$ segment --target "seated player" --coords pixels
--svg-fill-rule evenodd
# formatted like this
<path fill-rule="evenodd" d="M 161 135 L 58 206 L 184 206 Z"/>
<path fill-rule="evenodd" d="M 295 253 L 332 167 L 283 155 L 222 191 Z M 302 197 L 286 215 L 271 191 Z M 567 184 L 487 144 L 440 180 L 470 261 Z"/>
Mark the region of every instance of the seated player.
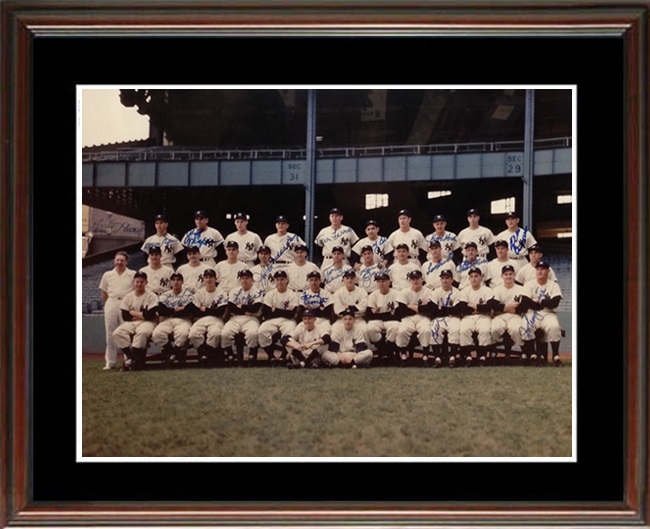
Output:
<path fill-rule="evenodd" d="M 505 350 L 506 360 L 509 360 L 513 344 L 521 349 L 523 345 L 523 340 L 519 332 L 522 325 L 521 311 L 521 299 L 525 288 L 515 283 L 515 267 L 509 264 L 502 267 L 501 273 L 502 283 L 493 289 L 493 295 L 496 302 L 493 306 L 494 313 L 491 324 L 492 342 L 496 344 L 503 339 Z M 493 356 L 497 354 L 493 351 Z"/>
<path fill-rule="evenodd" d="M 329 334 L 331 330 L 331 322 L 333 309 L 332 300 L 333 294 L 321 287 L 321 277 L 319 272 L 315 271 L 309 273 L 307 277 L 309 288 L 299 294 L 299 311 L 310 310 L 316 318 L 316 324 L 324 334 Z"/>
<path fill-rule="evenodd" d="M 396 347 L 396 338 L 400 323 L 397 313 L 397 292 L 390 287 L 390 276 L 385 270 L 375 275 L 375 280 L 379 288 L 369 295 L 366 312 L 367 326 L 367 335 L 370 343 L 376 347 L 379 361 L 387 365 L 394 362 Z"/>
<path fill-rule="evenodd" d="M 328 366 L 338 366 L 351 368 L 364 367 L 369 367 L 373 357 L 372 351 L 368 348 L 362 331 L 356 327 L 357 319 L 354 313 L 350 312 L 346 312 L 342 318 L 342 324 L 332 331 L 331 339 L 328 350 L 323 353 L 321 358 L 324 364 Z"/>
<path fill-rule="evenodd" d="M 429 349 L 431 337 L 431 319 L 433 315 L 434 306 L 431 297 L 431 290 L 424 288 L 422 272 L 418 269 L 411 272 L 408 277 L 411 286 L 400 291 L 397 296 L 398 308 L 397 316 L 401 319 L 396 338 L 397 349 L 400 359 L 400 367 L 405 367 L 412 356 L 412 351 L 407 350 L 413 335 L 417 336 L 418 343 L 423 349 L 423 361 L 425 365 L 428 360 L 427 350 Z"/>
<path fill-rule="evenodd" d="M 364 319 L 367 306 L 368 295 L 365 290 L 356 285 L 356 274 L 353 269 L 346 271 L 343 277 L 344 286 L 337 290 L 332 297 L 334 315 L 339 319 L 333 323 L 333 329 L 343 324 L 341 320 L 344 313 L 349 312 L 354 313 L 357 320 L 356 326 L 366 337 L 366 329 L 367 325 Z"/>
<path fill-rule="evenodd" d="M 457 307 L 461 292 L 453 284 L 453 270 L 445 269 L 440 272 L 439 280 L 441 285 L 432 292 L 431 297 L 432 301 L 437 308 L 436 315 L 432 320 L 431 335 L 431 348 L 434 359 L 434 367 L 441 367 L 446 356 L 448 356 L 448 365 L 451 369 L 456 366 L 456 362 L 460 359 L 459 351 L 460 343 L 460 329 L 461 319 Z M 446 337 L 449 350 L 448 355 L 443 350 Z"/>
<path fill-rule="evenodd" d="M 307 309 L 302 314 L 302 320 L 290 334 L 284 336 L 282 340 L 289 352 L 289 361 L 287 368 L 316 368 L 320 365 L 321 357 L 328 348 L 331 338 L 329 334 L 316 326 L 316 319 L 315 315 L 312 311 Z"/>

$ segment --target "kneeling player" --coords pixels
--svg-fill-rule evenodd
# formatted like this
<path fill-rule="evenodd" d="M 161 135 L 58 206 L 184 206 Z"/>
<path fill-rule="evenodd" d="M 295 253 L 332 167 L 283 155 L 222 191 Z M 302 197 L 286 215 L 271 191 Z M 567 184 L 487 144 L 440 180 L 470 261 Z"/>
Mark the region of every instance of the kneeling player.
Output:
<path fill-rule="evenodd" d="M 338 366 L 355 368 L 359 366 L 368 367 L 373 357 L 372 351 L 368 348 L 361 330 L 357 328 L 355 324 L 356 320 L 354 313 L 349 311 L 342 315 L 342 325 L 338 326 L 332 330 L 331 341 L 329 345 L 329 350 L 323 353 L 322 358 L 324 364 L 330 366 Z"/>
<path fill-rule="evenodd" d="M 282 341 L 286 346 L 289 351 L 289 356 L 290 362 L 286 367 L 293 368 L 318 367 L 322 355 L 326 351 L 331 340 L 329 334 L 323 333 L 323 329 L 316 326 L 316 318 L 314 313 L 309 310 L 305 310 L 302 315 L 302 322 L 289 334 L 283 337 Z"/>

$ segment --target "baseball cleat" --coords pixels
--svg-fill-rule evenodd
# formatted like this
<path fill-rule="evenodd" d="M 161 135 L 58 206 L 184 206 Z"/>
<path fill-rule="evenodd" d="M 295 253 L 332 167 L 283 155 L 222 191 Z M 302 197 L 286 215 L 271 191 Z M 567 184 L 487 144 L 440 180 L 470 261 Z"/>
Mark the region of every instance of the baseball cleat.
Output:
<path fill-rule="evenodd" d="M 559 355 L 557 355 L 553 357 L 553 358 L 554 365 L 557 367 L 563 367 L 564 365 L 563 363 L 560 359 Z"/>
<path fill-rule="evenodd" d="M 104 371 L 114 370 L 115 368 L 115 366 L 113 365 L 106 365 L 101 369 Z"/>

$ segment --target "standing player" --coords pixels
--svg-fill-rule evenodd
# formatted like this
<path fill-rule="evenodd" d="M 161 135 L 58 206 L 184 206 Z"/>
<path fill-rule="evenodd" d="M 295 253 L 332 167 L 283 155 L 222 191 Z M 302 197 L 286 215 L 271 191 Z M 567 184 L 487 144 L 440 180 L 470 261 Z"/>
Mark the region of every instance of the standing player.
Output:
<path fill-rule="evenodd" d="M 431 335 L 432 353 L 435 360 L 434 367 L 440 367 L 446 354 L 443 350 L 445 337 L 449 348 L 448 361 L 449 368 L 453 368 L 460 357 L 459 353 L 460 341 L 460 330 L 461 320 L 457 308 L 461 292 L 453 284 L 453 274 L 450 269 L 441 270 L 439 277 L 441 285 L 432 292 L 431 297 L 432 301 L 438 309 L 434 311 L 436 315 L 432 320 Z"/>
<path fill-rule="evenodd" d="M 322 354 L 322 359 L 324 364 L 332 367 L 338 366 L 354 368 L 361 367 L 369 367 L 373 357 L 372 351 L 368 348 L 364 333 L 357 327 L 359 321 L 352 312 L 347 312 L 342 315 L 342 325 L 332 330 L 331 339 L 328 350 Z"/>
<path fill-rule="evenodd" d="M 188 231 L 182 239 L 182 243 L 186 248 L 198 247 L 200 252 L 199 260 L 212 267 L 216 266 L 217 249 L 224 241 L 220 232 L 212 227 L 208 226 L 209 218 L 205 211 L 199 210 L 194 214 L 195 228 Z"/>
<path fill-rule="evenodd" d="M 289 221 L 287 217 L 283 215 L 276 216 L 276 233 L 265 237 L 264 245 L 270 248 L 271 252 L 271 262 L 274 266 L 274 270 L 286 269 L 287 266 L 295 260 L 295 255 L 293 250 L 296 245 L 305 245 L 306 243 L 297 235 L 288 231 Z"/>
<path fill-rule="evenodd" d="M 538 262 L 542 261 L 543 255 L 542 248 L 536 244 L 528 249 L 530 262 L 521 267 L 516 273 L 515 281 L 521 285 L 525 285 L 527 283 L 536 279 L 536 266 Z M 553 281 L 558 281 L 555 273 L 551 267 L 549 267 L 549 273 L 548 278 Z"/>
<path fill-rule="evenodd" d="M 473 335 L 475 331 L 478 335 L 478 358 L 480 367 L 485 364 L 489 350 L 493 344 L 491 330 L 491 312 L 493 293 L 491 289 L 482 283 L 482 270 L 477 267 L 469 270 L 469 285 L 461 290 L 458 305 L 458 311 L 463 314 L 460 326 L 460 345 L 461 353 L 465 360 L 465 366 L 470 367 L 473 360 L 471 353 L 475 347 Z"/>
<path fill-rule="evenodd" d="M 464 251 L 465 258 L 457 268 L 457 275 L 459 283 L 459 289 L 462 290 L 470 285 L 469 273 L 472 269 L 477 268 L 481 270 L 481 274 L 482 280 L 487 278 L 487 261 L 484 259 L 479 257 L 476 243 L 470 242 L 465 245 Z"/>
<path fill-rule="evenodd" d="M 475 209 L 469 209 L 467 213 L 468 227 L 464 229 L 459 233 L 457 239 L 463 250 L 469 242 L 474 242 L 477 248 L 479 257 L 483 258 L 487 258 L 491 246 L 496 240 L 493 233 L 490 229 L 479 224 L 480 218 L 479 212 Z"/>
<path fill-rule="evenodd" d="M 407 244 L 401 243 L 396 246 L 396 259 L 388 269 L 388 272 L 391 278 L 393 288 L 397 291 L 409 288 L 410 284 L 410 273 L 414 271 L 420 271 L 420 266 L 419 261 L 415 260 L 409 259 L 409 248 Z"/>
<path fill-rule="evenodd" d="M 346 264 L 345 263 L 344 249 L 340 246 L 336 246 L 331 249 L 332 255 L 332 260 L 325 260 L 322 270 L 322 273 L 324 288 L 331 293 L 333 293 L 343 286 L 343 276 L 346 272 L 350 271 L 354 272 L 353 268 Z"/>
<path fill-rule="evenodd" d="M 147 274 L 148 279 L 147 288 L 157 295 L 159 295 L 171 289 L 171 276 L 174 272 L 172 267 L 165 266 L 161 263 L 162 255 L 160 246 L 151 246 L 149 249 L 149 265 L 142 268 L 139 271 Z"/>
<path fill-rule="evenodd" d="M 319 366 L 320 362 L 320 358 L 327 350 L 331 339 L 329 332 L 325 332 L 316 325 L 316 318 L 313 312 L 309 310 L 305 310 L 302 314 L 302 320 L 291 333 L 285 336 L 282 341 L 286 344 L 289 354 L 290 363 L 286 364 L 288 368 L 306 368 L 310 367 L 315 368 Z"/>
<path fill-rule="evenodd" d="M 397 292 L 390 287 L 390 275 L 384 271 L 375 275 L 375 280 L 379 288 L 369 295 L 366 312 L 367 326 L 367 335 L 370 343 L 376 347 L 380 361 L 387 364 L 393 361 L 396 348 L 396 339 L 400 323 L 397 314 Z"/>
<path fill-rule="evenodd" d="M 183 275 L 174 272 L 171 277 L 172 289 L 160 295 L 157 310 L 160 321 L 153 331 L 152 340 L 161 350 L 163 354 L 163 359 L 171 359 L 173 355 L 185 357 L 189 341 L 189 332 L 192 325 L 193 303 L 193 294 L 183 287 Z"/>
<path fill-rule="evenodd" d="M 536 240 L 530 231 L 526 228 L 519 228 L 520 218 L 516 212 L 509 212 L 506 216 L 505 221 L 507 229 L 499 233 L 496 238 L 500 240 L 505 240 L 508 244 L 508 257 L 518 262 L 516 268 L 517 269 L 521 268 L 526 262 L 526 257 L 531 246 L 536 245 Z"/>
<path fill-rule="evenodd" d="M 332 298 L 333 294 L 325 289 L 321 288 L 321 277 L 319 272 L 315 271 L 308 273 L 307 279 L 310 287 L 299 294 L 299 303 L 301 311 L 308 310 L 313 314 L 316 319 L 315 324 L 322 329 L 323 334 L 329 334 L 331 329 L 331 322 L 333 306 Z"/>
<path fill-rule="evenodd" d="M 365 290 L 356 285 L 356 273 L 351 269 L 344 273 L 343 278 L 344 286 L 338 289 L 332 296 L 333 309 L 334 314 L 340 319 L 333 324 L 333 329 L 341 325 L 341 319 L 344 313 L 353 313 L 357 319 L 356 328 L 360 330 L 365 336 L 367 324 L 364 319 L 367 306 L 368 296 Z"/>
<path fill-rule="evenodd" d="M 408 258 L 417 264 L 419 269 L 421 264 L 420 259 L 424 260 L 428 249 L 424 236 L 421 231 L 411 227 L 412 214 L 407 210 L 403 209 L 398 214 L 399 229 L 390 234 L 388 240 L 388 244 L 396 249 L 400 245 L 406 245 L 408 249 Z"/>
<path fill-rule="evenodd" d="M 446 230 L 447 223 L 444 215 L 439 214 L 434 216 L 432 223 L 435 231 L 425 237 L 426 242 L 430 244 L 433 241 L 437 241 L 441 244 L 442 258 L 445 259 L 452 259 L 456 251 L 460 249 L 460 244 L 455 233 Z"/>
<path fill-rule="evenodd" d="M 351 255 L 352 246 L 360 239 L 352 228 L 342 224 L 343 214 L 339 208 L 332 208 L 329 215 L 330 225 L 326 228 L 321 229 L 316 238 L 315 243 L 322 248 L 322 253 L 323 259 L 321 269 L 324 270 L 328 266 L 332 264 L 334 248 L 342 248 L 346 265 Z"/>
<path fill-rule="evenodd" d="M 397 315 L 401 319 L 396 338 L 397 350 L 401 361 L 400 366 L 405 367 L 412 351 L 407 350 L 412 337 L 415 334 L 423 351 L 423 363 L 429 360 L 426 353 L 430 345 L 431 335 L 431 319 L 434 315 L 434 305 L 431 298 L 432 292 L 424 287 L 422 274 L 420 270 L 415 270 L 409 273 L 410 286 L 397 293 L 398 310 Z"/>
<path fill-rule="evenodd" d="M 393 247 L 388 242 L 388 238 L 379 235 L 379 226 L 376 220 L 369 220 L 366 224 L 365 232 L 367 237 L 361 239 L 352 247 L 352 251 L 360 257 L 362 249 L 366 246 L 371 246 L 374 256 L 374 260 L 376 264 L 382 263 L 385 269 L 388 265 L 388 261 L 386 256 L 393 251 Z"/>
<path fill-rule="evenodd" d="M 489 262 L 488 262 L 485 273 L 486 284 L 492 288 L 502 284 L 502 270 L 504 266 L 511 265 L 516 270 L 519 266 L 517 261 L 513 260 L 508 257 L 508 244 L 505 240 L 499 239 L 495 243 L 496 258 Z"/>
<path fill-rule="evenodd" d="M 441 270 L 451 270 L 454 281 L 458 281 L 457 270 L 455 265 L 450 257 L 446 258 L 442 257 L 442 246 L 440 241 L 433 239 L 429 242 L 429 256 L 424 262 L 421 268 L 425 286 L 433 291 L 441 285 L 440 274 Z"/>
<path fill-rule="evenodd" d="M 208 265 L 200 261 L 200 251 L 198 247 L 190 247 L 187 251 L 188 263 L 180 266 L 176 271 L 184 277 L 184 286 L 194 293 L 203 287 L 203 275 L 205 271 L 212 268 Z"/>
<path fill-rule="evenodd" d="M 138 272 L 133 275 L 133 290 L 124 296 L 119 306 L 122 315 L 123 323 L 118 326 L 113 333 L 116 346 L 123 352 L 125 360 L 122 370 L 127 371 L 134 369 L 141 369 L 145 368 L 147 347 L 157 321 L 156 311 L 158 302 L 157 296 L 152 292 L 146 290 L 147 280 L 146 274 Z"/>
<path fill-rule="evenodd" d="M 308 248 L 306 245 L 299 244 L 294 248 L 295 257 L 295 261 L 287 267 L 286 271 L 289 279 L 289 288 L 297 292 L 301 292 L 309 288 L 307 276 L 310 272 L 319 271 L 319 269 L 317 265 L 307 260 Z"/>
<path fill-rule="evenodd" d="M 361 249 L 361 263 L 357 263 L 354 268 L 357 274 L 357 281 L 360 287 L 364 289 L 369 294 L 378 289 L 378 285 L 375 279 L 376 274 L 384 269 L 383 262 L 376 263 L 374 257 L 375 255 L 371 246 L 367 245 Z"/>
<path fill-rule="evenodd" d="M 271 249 L 267 246 L 261 246 L 258 250 L 258 255 L 259 263 L 251 268 L 252 273 L 253 271 L 254 286 L 265 293 L 274 287 L 273 278 L 274 266 L 271 262 Z"/>
<path fill-rule="evenodd" d="M 225 242 L 233 241 L 238 243 L 239 253 L 237 259 L 245 264 L 251 269 L 257 256 L 258 249 L 262 246 L 262 242 L 260 236 L 256 233 L 247 230 L 249 219 L 248 215 L 240 212 L 234 215 L 234 222 L 236 227 L 236 231 L 231 233 L 226 237 Z"/>
<path fill-rule="evenodd" d="M 234 288 L 239 286 L 239 278 L 238 274 L 243 270 L 249 268 L 246 264 L 238 259 L 239 249 L 239 244 L 232 240 L 225 244 L 227 259 L 218 263 L 214 268 L 217 275 L 217 281 L 221 289 L 228 293 Z"/>
<path fill-rule="evenodd" d="M 172 268 L 176 260 L 176 255 L 183 250 L 183 246 L 177 238 L 167 232 L 168 226 L 168 220 L 166 215 L 159 214 L 154 217 L 154 222 L 156 233 L 144 240 L 141 250 L 150 255 L 149 250 L 155 246 L 160 247 L 162 254 L 162 265 Z"/>
<path fill-rule="evenodd" d="M 524 289 L 525 288 L 515 283 L 515 269 L 513 265 L 508 264 L 502 267 L 502 281 L 497 287 L 493 288 L 493 293 L 494 299 L 497 303 L 493 307 L 495 314 L 492 319 L 491 326 L 492 342 L 496 344 L 502 339 L 505 347 L 506 360 L 509 360 L 511 350 L 513 345 L 515 345 L 520 348 L 524 345 L 519 330 L 522 325 L 521 311 L 520 306 Z M 492 356 L 497 355 L 494 352 Z"/>
<path fill-rule="evenodd" d="M 118 349 L 113 338 L 113 333 L 121 323 L 123 323 L 121 312 L 119 308 L 120 303 L 126 294 L 133 290 L 133 279 L 136 272 L 127 268 L 128 258 L 128 254 L 123 251 L 118 251 L 114 257 L 114 268 L 104 273 L 101 279 L 99 286 L 101 297 L 104 303 L 104 314 L 106 338 L 105 363 L 104 370 L 114 369 L 116 365 Z"/>

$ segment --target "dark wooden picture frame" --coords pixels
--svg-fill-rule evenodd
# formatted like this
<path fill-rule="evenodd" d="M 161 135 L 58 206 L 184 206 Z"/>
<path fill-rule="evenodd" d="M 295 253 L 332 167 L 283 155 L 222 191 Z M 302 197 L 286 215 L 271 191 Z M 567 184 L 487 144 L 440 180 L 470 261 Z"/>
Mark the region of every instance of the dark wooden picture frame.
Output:
<path fill-rule="evenodd" d="M 603 525 L 614 526 L 649 524 L 647 338 L 647 200 L 648 107 L 648 44 L 649 2 L 630 2 L 626 4 L 574 2 L 569 9 L 558 2 L 519 3 L 508 1 L 487 6 L 476 2 L 424 3 L 316 2 L 251 3 L 223 2 L 218 6 L 200 2 L 162 2 L 157 6 L 144 2 L 97 2 L 88 7 L 79 1 L 43 2 L 29 1 L 2 2 L 2 12 L 2 140 L 3 150 L 0 236 L 2 240 L 0 296 L 2 302 L 0 375 L 2 379 L 2 417 L 0 525 L 117 525 L 176 524 L 221 526 L 236 525 L 421 526 L 452 525 Z M 314 502 L 295 505 L 246 502 L 241 504 L 133 504 L 109 502 L 105 505 L 68 502 L 53 504 L 34 503 L 31 496 L 31 469 L 30 360 L 32 345 L 28 331 L 30 327 L 29 240 L 21 234 L 29 233 L 33 190 L 30 177 L 33 167 L 31 133 L 31 59 L 34 39 L 40 36 L 75 35 L 138 35 L 144 30 L 150 35 L 200 34 L 265 35 L 377 35 L 450 34 L 601 35 L 625 39 L 625 209 L 627 232 L 625 238 L 625 372 L 625 463 L 623 497 L 617 502 L 546 503 L 542 505 L 475 502 L 428 505 L 416 502 L 327 504 Z"/>

